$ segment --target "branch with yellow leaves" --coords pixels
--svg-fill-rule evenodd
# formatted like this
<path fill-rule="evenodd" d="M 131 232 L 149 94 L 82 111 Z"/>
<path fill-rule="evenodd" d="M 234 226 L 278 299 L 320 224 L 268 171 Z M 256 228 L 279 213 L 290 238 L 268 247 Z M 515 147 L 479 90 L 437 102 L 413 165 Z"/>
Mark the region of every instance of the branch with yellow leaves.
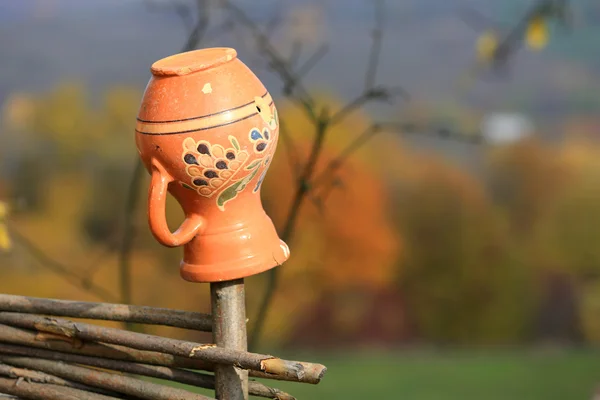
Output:
<path fill-rule="evenodd" d="M 483 29 L 483 33 L 478 38 L 476 49 L 478 61 L 471 72 L 476 72 L 489 67 L 493 70 L 499 70 L 507 64 L 510 58 L 520 47 L 523 42 L 532 49 L 539 50 L 545 47 L 549 40 L 549 28 L 547 23 L 551 20 L 555 20 L 565 27 L 570 26 L 571 18 L 569 0 L 537 0 L 530 8 L 516 25 L 511 29 L 502 34 L 497 26 L 490 26 L 491 21 L 472 10 L 463 10 L 462 16 L 466 23 L 479 30 Z"/>

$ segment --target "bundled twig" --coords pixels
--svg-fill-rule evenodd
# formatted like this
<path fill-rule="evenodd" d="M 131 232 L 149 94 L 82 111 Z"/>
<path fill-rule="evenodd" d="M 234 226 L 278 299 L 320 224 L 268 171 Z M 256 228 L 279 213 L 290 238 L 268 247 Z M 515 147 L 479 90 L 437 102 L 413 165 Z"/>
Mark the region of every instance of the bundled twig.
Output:
<path fill-rule="evenodd" d="M 86 342 L 76 339 L 45 333 L 37 333 L 27 330 L 0 324 L 0 342 L 11 343 L 41 349 L 47 349 L 59 352 L 116 360 L 129 361 L 152 365 L 208 371 L 214 371 L 214 365 L 198 359 L 193 359 L 152 351 L 137 350 L 129 347 L 103 343 Z M 290 381 L 299 381 L 291 376 L 278 376 L 256 371 L 249 371 L 250 377 Z M 319 381 L 310 381 L 305 383 L 315 384 Z"/>
<path fill-rule="evenodd" d="M 104 389 L 106 389 L 148 400 L 207 400 L 211 398 L 202 395 L 193 393 L 186 390 L 175 388 L 137 379 L 120 374 L 111 373 L 65 363 L 41 359 L 8 356 L 0 355 L 0 360 L 8 364 L 43 372 L 74 381 Z"/>
<path fill-rule="evenodd" d="M 5 354 L 41 358 L 52 360 L 85 365 L 134 374 L 168 380 L 208 389 L 214 389 L 215 382 L 214 376 L 176 368 L 165 367 L 122 361 L 72 354 L 68 354 L 52 351 L 20 346 L 9 345 L 0 343 L 0 355 Z M 249 394 L 255 396 L 283 400 L 293 400 L 294 397 L 277 389 L 269 387 L 261 383 L 254 381 L 249 381 Z"/>
<path fill-rule="evenodd" d="M 0 376 L 11 378 L 23 379 L 32 382 L 43 383 L 74 388 L 85 391 L 97 393 L 113 397 L 119 397 L 119 394 L 71 381 L 63 379 L 59 377 L 47 374 L 42 372 L 19 368 L 14 367 L 9 365 L 0 363 Z"/>
<path fill-rule="evenodd" d="M 0 378 L 0 392 L 16 396 L 30 400 L 113 400 L 116 398 L 77 389 L 50 384 L 35 383 L 20 379 Z"/>
<path fill-rule="evenodd" d="M 200 359 L 212 363 L 235 365 L 241 368 L 263 372 L 272 375 L 284 376 L 300 382 L 318 383 L 326 371 L 326 367 L 320 364 L 284 360 L 268 355 L 252 353 L 217 347 L 211 344 L 203 344 L 120 330 L 121 329 L 107 328 L 55 318 L 15 313 L 0 312 L 0 322 L 6 324 L 53 334 L 70 338 L 128 346 L 140 350 L 150 350 L 184 357 Z"/>
<path fill-rule="evenodd" d="M 134 323 L 161 325 L 210 332 L 212 323 L 210 315 L 194 312 L 144 306 L 74 301 L 59 300 L 12 295 L 0 294 L 0 311 L 5 311 L 60 316 L 78 318 L 129 322 Z"/>
<path fill-rule="evenodd" d="M 10 343 L 37 348 L 53 350 L 56 351 L 117 360 L 132 361 L 147 364 L 174 367 L 188 368 L 208 371 L 212 371 L 212 364 L 196 359 L 191 359 L 153 351 L 146 351 L 134 349 L 129 347 L 103 343 L 85 342 L 77 339 L 46 333 L 39 333 L 6 325 L 0 324 L 0 342 Z"/>

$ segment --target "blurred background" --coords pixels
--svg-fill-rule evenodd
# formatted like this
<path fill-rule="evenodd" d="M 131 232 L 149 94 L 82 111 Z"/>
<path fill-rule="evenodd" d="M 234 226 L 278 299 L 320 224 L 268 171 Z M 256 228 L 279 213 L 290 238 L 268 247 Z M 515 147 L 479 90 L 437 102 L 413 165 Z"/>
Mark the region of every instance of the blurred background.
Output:
<path fill-rule="evenodd" d="M 263 205 L 291 249 L 291 259 L 277 270 L 247 279 L 248 318 L 254 349 L 328 365 L 328 374 L 319 386 L 279 385 L 303 399 L 593 399 L 600 377 L 600 233 L 600 2 L 593 0 L 325 0 L 149 1 L 135 0 L 1 0 L 0 9 L 0 292 L 30 296 L 128 303 L 209 312 L 209 286 L 184 282 L 177 271 L 182 249 L 167 249 L 154 242 L 146 223 L 147 173 L 139 167 L 134 140 L 135 116 L 154 61 L 186 49 L 227 46 L 236 48 L 240 58 L 256 73 L 275 98 L 282 124 L 281 141 L 262 190 Z M 199 333 L 156 327 L 146 332 L 199 341 L 211 340 Z M 168 201 L 168 218 L 173 229 L 183 217 L 174 199 Z M 328 123 L 321 135 L 312 113 Z"/>

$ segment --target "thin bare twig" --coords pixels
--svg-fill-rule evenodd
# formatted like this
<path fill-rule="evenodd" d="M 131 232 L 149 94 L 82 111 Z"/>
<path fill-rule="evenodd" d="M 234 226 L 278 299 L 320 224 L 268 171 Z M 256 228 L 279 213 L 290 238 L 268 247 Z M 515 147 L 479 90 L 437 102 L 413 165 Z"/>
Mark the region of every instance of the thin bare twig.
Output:
<path fill-rule="evenodd" d="M 118 243 L 114 243 L 111 240 L 101 253 L 97 255 L 95 259 L 85 270 L 83 280 L 84 278 L 84 286 L 88 286 L 93 280 L 95 275 L 103 266 L 105 260 L 115 252 L 118 247 Z"/>
<path fill-rule="evenodd" d="M 375 86 L 376 76 L 380 58 L 383 35 L 384 13 L 385 6 L 384 4 L 384 0 L 375 0 L 375 21 L 376 19 L 375 27 L 372 32 L 373 43 L 371 48 L 367 70 L 365 78 L 365 91 L 369 90 Z"/>
<path fill-rule="evenodd" d="M 292 68 L 295 67 L 294 66 L 298 61 L 300 57 L 302 46 L 302 42 L 299 40 L 295 40 L 292 45 L 291 52 L 290 56 L 287 62 L 291 69 Z"/>
<path fill-rule="evenodd" d="M 20 296 L 0 294 L 0 311 L 28 313 L 77 318 L 118 321 L 124 321 L 134 323 L 170 326 L 207 332 L 211 331 L 211 319 L 210 315 L 194 312 L 134 305 L 86 302 L 61 300 Z"/>
<path fill-rule="evenodd" d="M 491 27 L 498 26 L 498 23 L 490 18 L 482 14 L 476 10 L 469 7 L 461 7 L 459 11 L 459 16 L 462 21 L 468 26 L 475 30 L 475 31 L 480 32 Z"/>
<path fill-rule="evenodd" d="M 265 25 L 265 32 L 266 36 L 270 36 L 274 34 L 277 28 L 281 25 L 282 21 L 282 9 L 281 2 L 277 2 L 274 6 L 276 7 L 271 17 Z"/>
<path fill-rule="evenodd" d="M 392 99 L 399 95 L 403 96 L 405 99 L 409 99 L 409 94 L 403 89 L 399 87 L 388 88 L 384 87 L 374 87 L 366 90 L 335 113 L 334 113 L 329 122 L 332 125 L 340 122 L 348 116 L 349 114 L 363 106 L 370 101 L 382 101 L 391 102 Z"/>
<path fill-rule="evenodd" d="M 134 238 L 136 233 L 134 220 L 135 216 L 135 211 L 138 205 L 142 179 L 143 165 L 140 159 L 136 159 L 135 165 L 128 188 L 127 199 L 125 204 L 124 217 L 124 224 L 123 235 L 119 251 L 120 296 L 120 301 L 127 304 L 131 303 L 132 298 L 131 293 L 131 253 L 133 249 Z M 126 328 L 131 329 L 132 325 L 128 323 L 124 323 Z"/>
<path fill-rule="evenodd" d="M 376 124 L 372 124 L 359 135 L 333 159 L 329 162 L 322 172 L 314 180 L 313 189 L 317 189 L 329 177 L 334 175 L 336 171 L 340 168 L 347 158 L 351 156 L 356 151 L 362 147 L 367 141 L 377 134 L 381 132 L 381 127 Z"/>
<path fill-rule="evenodd" d="M 304 64 L 298 68 L 296 75 L 297 75 L 297 79 L 301 79 L 305 77 L 320 60 L 326 55 L 329 50 L 329 46 L 326 44 L 322 44 L 308 60 L 306 60 Z"/>
<path fill-rule="evenodd" d="M 288 154 L 288 159 L 290 166 L 291 171 L 293 176 L 295 180 L 298 180 L 300 176 L 300 171 L 301 167 L 300 162 L 300 157 L 296 146 L 292 138 L 288 133 L 287 129 L 287 125 L 280 119 L 279 132 Z"/>
<path fill-rule="evenodd" d="M 256 41 L 260 51 L 268 57 L 270 66 L 276 71 L 284 83 L 284 93 L 291 99 L 302 106 L 309 118 L 314 121 L 317 117 L 314 108 L 314 101 L 310 95 L 303 86 L 300 80 L 292 70 L 283 56 L 281 55 L 255 22 L 239 7 L 228 0 L 221 0 L 223 7 L 231 12 L 234 17 L 245 26 L 252 34 Z"/>
<path fill-rule="evenodd" d="M 195 49 L 202 41 L 207 31 L 209 24 L 209 20 L 210 16 L 209 11 L 210 9 L 208 0 L 196 0 L 197 21 L 195 25 L 189 34 L 186 42 L 182 49 L 182 52 L 190 51 Z"/>

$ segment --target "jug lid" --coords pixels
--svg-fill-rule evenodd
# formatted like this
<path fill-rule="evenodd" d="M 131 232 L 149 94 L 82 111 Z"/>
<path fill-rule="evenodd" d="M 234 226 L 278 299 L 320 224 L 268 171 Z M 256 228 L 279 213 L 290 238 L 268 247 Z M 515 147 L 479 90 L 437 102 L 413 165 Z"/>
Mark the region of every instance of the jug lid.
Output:
<path fill-rule="evenodd" d="M 156 76 L 181 76 L 200 71 L 209 69 L 233 60 L 237 57 L 236 49 L 224 47 L 218 48 L 209 48 L 190 51 L 169 56 L 159 60 L 152 64 L 151 69 L 152 74 Z"/>

